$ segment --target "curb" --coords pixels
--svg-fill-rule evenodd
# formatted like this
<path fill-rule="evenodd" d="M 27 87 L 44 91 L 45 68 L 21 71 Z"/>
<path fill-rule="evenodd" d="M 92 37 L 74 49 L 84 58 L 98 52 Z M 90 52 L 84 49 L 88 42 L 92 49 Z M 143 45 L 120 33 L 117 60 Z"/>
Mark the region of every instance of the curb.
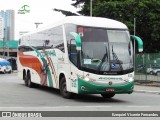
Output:
<path fill-rule="evenodd" d="M 134 92 L 141 93 L 147 93 L 156 94 L 160 95 L 160 91 L 155 91 L 143 90 L 134 90 Z"/>

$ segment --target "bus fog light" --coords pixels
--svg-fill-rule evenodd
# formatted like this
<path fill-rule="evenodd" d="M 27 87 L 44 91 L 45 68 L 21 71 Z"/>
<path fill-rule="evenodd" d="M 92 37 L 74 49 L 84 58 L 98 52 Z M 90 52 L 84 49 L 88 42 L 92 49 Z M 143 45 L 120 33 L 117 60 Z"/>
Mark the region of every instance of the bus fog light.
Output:
<path fill-rule="evenodd" d="M 85 90 L 85 86 L 81 86 L 81 89 L 84 90 Z"/>
<path fill-rule="evenodd" d="M 130 78 L 123 81 L 128 82 L 134 81 L 133 80 L 133 78 Z"/>
<path fill-rule="evenodd" d="M 134 87 L 134 86 L 132 86 L 131 88 L 133 91 Z"/>

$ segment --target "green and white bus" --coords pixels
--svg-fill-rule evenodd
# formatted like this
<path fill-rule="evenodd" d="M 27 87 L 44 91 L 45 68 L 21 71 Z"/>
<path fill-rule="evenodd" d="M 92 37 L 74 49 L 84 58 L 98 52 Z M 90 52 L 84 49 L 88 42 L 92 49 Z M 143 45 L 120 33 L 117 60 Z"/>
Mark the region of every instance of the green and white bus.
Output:
<path fill-rule="evenodd" d="M 71 98 L 74 93 L 79 94 L 101 94 L 105 98 L 110 98 L 117 94 L 129 94 L 133 92 L 134 84 L 134 72 L 133 57 L 134 55 L 132 43 L 130 39 L 131 37 L 138 41 L 139 51 L 143 51 L 143 44 L 140 38 L 136 36 L 130 36 L 129 31 L 126 25 L 120 22 L 113 20 L 105 18 L 96 17 L 76 16 L 71 16 L 63 18 L 63 20 L 45 28 L 34 31 L 36 32 L 28 33 L 20 38 L 18 52 L 18 76 L 24 80 L 25 85 L 29 87 L 33 87 L 37 84 L 54 88 L 59 89 L 61 93 L 64 98 Z"/>

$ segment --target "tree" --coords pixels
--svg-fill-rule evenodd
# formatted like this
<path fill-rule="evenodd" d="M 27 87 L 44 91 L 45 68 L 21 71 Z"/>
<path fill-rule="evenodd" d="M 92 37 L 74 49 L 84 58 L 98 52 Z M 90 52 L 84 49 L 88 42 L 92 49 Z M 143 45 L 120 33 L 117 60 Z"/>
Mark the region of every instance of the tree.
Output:
<path fill-rule="evenodd" d="M 75 13 L 69 11 L 58 9 L 54 8 L 56 9 L 52 9 L 55 11 L 60 12 L 65 15 L 68 16 L 79 16 L 77 15 L 79 14 Z"/>
<path fill-rule="evenodd" d="M 142 38 L 144 42 L 144 47 L 145 52 L 159 52 L 160 50 L 160 21 L 160 1 L 158 0 L 93 0 L 93 16 L 110 18 L 113 19 L 120 21 L 126 24 L 127 25 L 129 29 L 131 34 L 133 34 L 134 26 L 134 18 L 136 18 L 136 35 Z M 90 12 L 90 0 L 72 0 L 76 2 L 72 5 L 76 6 L 81 3 L 84 3 L 84 5 L 81 11 L 78 13 L 89 16 Z"/>

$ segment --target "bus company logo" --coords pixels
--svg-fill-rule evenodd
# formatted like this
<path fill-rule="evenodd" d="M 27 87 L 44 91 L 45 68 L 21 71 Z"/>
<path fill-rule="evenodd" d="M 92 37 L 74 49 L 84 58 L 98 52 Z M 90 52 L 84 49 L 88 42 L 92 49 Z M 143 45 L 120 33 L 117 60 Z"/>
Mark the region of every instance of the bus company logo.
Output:
<path fill-rule="evenodd" d="M 50 56 L 56 56 L 56 54 L 54 50 L 52 51 L 42 51 L 37 53 L 37 57 L 41 57 L 42 58 L 48 56 L 52 57 Z"/>
<path fill-rule="evenodd" d="M 30 7 L 28 5 L 24 5 L 18 10 L 18 14 L 23 14 L 30 13 Z"/>
<path fill-rule="evenodd" d="M 64 62 L 64 58 L 58 58 L 58 60 Z"/>
<path fill-rule="evenodd" d="M 100 77 L 99 80 L 124 80 L 122 78 L 118 78 L 106 77 Z"/>

